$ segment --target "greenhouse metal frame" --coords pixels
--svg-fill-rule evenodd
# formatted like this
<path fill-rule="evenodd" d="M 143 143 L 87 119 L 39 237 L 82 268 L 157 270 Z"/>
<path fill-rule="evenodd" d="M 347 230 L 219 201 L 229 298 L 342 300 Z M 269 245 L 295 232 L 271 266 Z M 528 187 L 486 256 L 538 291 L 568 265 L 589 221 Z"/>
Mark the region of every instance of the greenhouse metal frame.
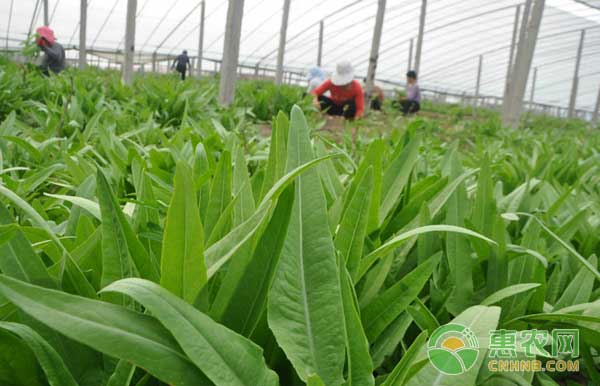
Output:
<path fill-rule="evenodd" d="M 184 48 L 191 52 L 196 76 L 221 73 L 219 101 L 223 104 L 231 103 L 237 77 L 268 78 L 278 83 L 305 83 L 304 74 L 311 65 L 322 65 L 327 72 L 333 70 L 336 62 L 346 59 L 352 62 L 361 78 L 365 76 L 368 94 L 376 81 L 389 92 L 404 85 L 404 74 L 409 68 L 418 71 L 425 94 L 436 101 L 469 104 L 501 109 L 504 124 L 515 126 L 523 109 L 563 117 L 577 117 L 597 123 L 600 104 L 600 72 L 592 70 L 600 65 L 600 0 L 501 0 L 492 2 L 471 0 L 362 0 L 327 2 L 281 0 L 177 0 L 162 3 L 156 0 L 111 0 L 101 4 L 96 0 L 39 0 L 22 2 L 3 1 L 0 13 L 7 26 L 0 34 L 3 50 L 19 59 L 20 43 L 41 24 L 53 27 L 68 52 L 69 62 L 80 67 L 88 65 L 121 69 L 126 83 L 131 81 L 134 72 L 166 72 L 175 56 Z"/>

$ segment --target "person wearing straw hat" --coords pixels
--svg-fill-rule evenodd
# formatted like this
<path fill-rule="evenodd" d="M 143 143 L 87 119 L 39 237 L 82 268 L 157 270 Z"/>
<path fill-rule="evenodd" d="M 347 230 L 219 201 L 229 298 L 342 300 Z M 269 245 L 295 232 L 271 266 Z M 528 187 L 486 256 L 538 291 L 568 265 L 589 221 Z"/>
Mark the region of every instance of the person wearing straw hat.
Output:
<path fill-rule="evenodd" d="M 346 60 L 337 64 L 336 69 L 333 75 L 318 87 L 312 91 L 313 97 L 313 105 L 322 111 L 324 111 L 329 115 L 338 116 L 342 116 L 347 119 L 357 119 L 363 116 L 364 110 L 364 96 L 362 87 L 359 81 L 354 80 L 354 72 L 352 64 Z M 328 91 L 330 92 L 329 98 L 323 94 Z"/>
<path fill-rule="evenodd" d="M 47 75 L 51 72 L 57 74 L 64 70 L 66 66 L 65 63 L 65 51 L 62 45 L 57 42 L 53 30 L 47 26 L 43 26 L 36 29 L 37 36 L 36 43 L 45 54 L 42 60 L 42 63 L 39 68 Z"/>

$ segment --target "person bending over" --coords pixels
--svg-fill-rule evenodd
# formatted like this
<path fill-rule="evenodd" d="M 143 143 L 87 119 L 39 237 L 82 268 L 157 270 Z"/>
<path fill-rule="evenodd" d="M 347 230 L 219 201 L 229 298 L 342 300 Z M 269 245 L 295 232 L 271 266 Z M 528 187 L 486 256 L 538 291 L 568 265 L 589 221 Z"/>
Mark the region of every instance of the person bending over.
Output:
<path fill-rule="evenodd" d="M 189 58 L 187 54 L 187 50 L 183 50 L 182 54 L 178 55 L 173 64 L 171 68 L 176 70 L 176 71 L 180 73 L 181 79 L 181 80 L 185 80 L 186 76 L 186 72 L 187 72 L 189 68 L 191 71 L 191 63 Z"/>
<path fill-rule="evenodd" d="M 57 42 L 53 30 L 46 26 L 42 26 L 36 30 L 38 38 L 37 38 L 36 43 L 45 54 L 42 60 L 40 68 L 45 75 L 49 75 L 50 72 L 57 74 L 64 70 L 66 66 L 65 63 L 65 51 L 62 45 Z"/>
<path fill-rule="evenodd" d="M 419 86 L 417 82 L 417 76 L 416 72 L 411 70 L 407 72 L 406 77 L 407 87 L 406 98 L 402 99 L 400 102 L 401 109 L 404 115 L 406 115 L 418 112 L 420 108 L 421 95 Z"/>
<path fill-rule="evenodd" d="M 359 82 L 354 79 L 354 72 L 351 63 L 346 60 L 337 64 L 335 73 L 318 87 L 312 91 L 313 97 L 313 105 L 317 108 L 325 112 L 329 115 L 338 116 L 342 116 L 347 119 L 356 119 L 362 117 L 364 110 L 364 97 L 363 90 Z M 330 91 L 330 98 L 324 95 L 325 91 Z"/>

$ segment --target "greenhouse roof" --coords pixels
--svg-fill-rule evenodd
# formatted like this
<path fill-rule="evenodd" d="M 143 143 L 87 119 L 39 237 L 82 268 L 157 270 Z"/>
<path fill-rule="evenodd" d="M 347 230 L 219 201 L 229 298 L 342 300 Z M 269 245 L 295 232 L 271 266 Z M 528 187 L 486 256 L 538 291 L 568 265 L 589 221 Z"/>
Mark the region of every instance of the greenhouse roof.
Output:
<path fill-rule="evenodd" d="M 460 93 L 474 93 L 480 54 L 484 56 L 480 95 L 501 96 L 504 90 L 516 9 L 524 0 L 429 0 L 428 5 L 420 73 L 421 84 L 430 89 Z M 532 68 L 537 68 L 535 102 L 567 106 L 582 29 L 586 30 L 582 57 L 577 109 L 593 110 L 600 82 L 600 0 L 547 0 Z M 289 70 L 303 71 L 316 63 L 320 20 L 324 21 L 323 67 L 331 71 L 337 62 L 344 59 L 354 62 L 358 77 L 366 74 L 378 0 L 292 0 L 285 57 L 285 67 Z M 165 57 L 187 49 L 191 55 L 198 55 L 200 0 L 138 0 L 136 38 L 137 61 L 149 61 L 153 52 Z M 410 41 L 417 37 L 421 2 L 416 0 L 388 0 L 386 10 L 377 73 L 377 79 L 401 83 L 408 68 Z M 283 0 L 246 0 L 241 41 L 240 63 L 250 65 L 275 66 Z M 87 46 L 100 54 L 119 60 L 125 28 L 126 0 L 88 0 Z M 16 48 L 43 19 L 36 0 L 21 1 L 5 0 L 0 3 L 0 15 L 6 28 L 0 31 L 0 44 Z M 49 21 L 59 40 L 68 48 L 76 48 L 79 40 L 79 0 L 49 0 Z M 205 23 L 204 58 L 221 59 L 227 7 L 227 0 L 205 0 Z M 528 89 L 526 99 L 531 96 Z"/>

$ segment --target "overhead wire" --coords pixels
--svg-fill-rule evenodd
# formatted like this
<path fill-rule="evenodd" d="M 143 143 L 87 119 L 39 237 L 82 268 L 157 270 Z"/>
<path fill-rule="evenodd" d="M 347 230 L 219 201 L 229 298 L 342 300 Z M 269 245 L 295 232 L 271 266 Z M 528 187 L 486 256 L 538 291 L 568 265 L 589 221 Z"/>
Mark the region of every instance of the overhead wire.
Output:
<path fill-rule="evenodd" d="M 52 25 L 52 22 L 54 18 L 57 8 L 60 2 L 60 0 L 57 0 L 54 5 L 51 15 L 49 19 L 49 24 Z"/>
<path fill-rule="evenodd" d="M 183 38 L 174 46 L 170 48 L 169 55 L 175 50 L 180 48 L 183 43 L 190 35 L 194 34 L 199 30 L 200 26 L 199 24 L 196 24 L 194 28 L 190 30 L 189 31 L 188 33 L 184 34 Z M 205 15 L 205 22 L 218 11 L 223 5 L 227 4 L 227 1 L 221 1 L 223 2 L 219 3 L 217 7 L 211 12 Z"/>
<path fill-rule="evenodd" d="M 222 32 L 222 33 L 218 35 L 216 39 L 215 39 L 207 45 L 205 49 L 208 51 L 215 44 L 222 39 L 225 35 L 225 31 Z M 264 0 L 260 0 L 259 2 L 255 4 L 252 8 L 249 9 L 247 15 L 251 15 L 256 9 L 266 1 Z M 239 40 L 242 41 L 243 39 Z"/>
<path fill-rule="evenodd" d="M 105 27 L 117 6 L 119 2 L 119 0 L 115 0 L 115 1 L 107 16 L 104 20 L 101 26 L 92 42 L 91 47 L 93 49 L 98 39 L 102 33 Z"/>
<path fill-rule="evenodd" d="M 179 1 L 180 0 L 175 0 L 173 3 L 163 15 L 156 26 L 154 27 L 147 38 L 142 45 L 140 51 L 144 51 L 149 42 L 160 27 L 172 11 L 177 5 Z"/>
<path fill-rule="evenodd" d="M 202 0 L 198 2 L 196 6 L 191 9 L 185 16 L 185 17 L 178 22 L 178 23 L 167 35 L 155 49 L 154 52 L 157 52 L 165 43 L 172 35 L 173 33 L 177 31 L 184 22 L 201 6 L 202 2 Z"/>
<path fill-rule="evenodd" d="M 10 37 L 10 29 L 11 27 L 13 10 L 14 0 L 11 0 L 9 10 L 8 20 L 7 24 L 6 41 L 6 51 L 8 51 L 8 44 Z"/>
<path fill-rule="evenodd" d="M 35 6 L 31 21 L 27 35 L 29 36 L 32 34 L 33 26 L 37 19 L 38 14 L 38 8 L 40 4 L 40 0 L 37 0 Z"/>
<path fill-rule="evenodd" d="M 331 31 L 331 26 L 336 24 L 341 21 L 343 21 L 348 17 L 363 11 L 364 8 L 358 8 L 349 14 L 339 18 L 335 19 L 328 23 L 325 29 L 327 36 L 340 37 L 347 41 L 354 41 L 355 38 L 364 34 L 363 30 L 357 33 L 356 32 L 351 35 L 342 33 L 355 25 L 363 26 L 369 21 L 375 19 L 375 14 L 369 15 L 364 18 L 357 21 L 353 21 L 350 25 L 345 24 Z M 304 56 L 309 52 L 317 49 L 317 46 L 312 46 L 306 47 L 307 43 L 315 40 L 315 35 L 309 35 L 305 39 L 298 41 L 292 46 L 286 50 L 286 54 L 293 51 L 298 48 L 304 48 L 306 49 L 288 61 L 293 63 L 299 59 L 297 58 Z M 393 12 L 394 9 L 386 10 L 386 14 L 388 16 L 387 12 Z M 315 27 L 319 27 L 317 24 Z"/>
<path fill-rule="evenodd" d="M 315 23 L 313 23 L 303 29 L 286 40 L 286 44 L 287 44 L 296 39 L 304 33 L 312 29 L 315 25 L 319 25 L 320 21 L 328 19 L 328 18 L 352 7 L 364 1 L 365 0 L 355 0 L 349 4 L 339 8 L 332 12 L 326 15 L 320 20 Z M 262 56 L 258 62 L 259 64 L 267 58 L 276 53 L 278 49 L 276 48 L 270 51 L 266 55 Z M 253 51 L 250 55 L 251 56 L 257 52 L 261 48 L 260 46 L 257 50 Z"/>

